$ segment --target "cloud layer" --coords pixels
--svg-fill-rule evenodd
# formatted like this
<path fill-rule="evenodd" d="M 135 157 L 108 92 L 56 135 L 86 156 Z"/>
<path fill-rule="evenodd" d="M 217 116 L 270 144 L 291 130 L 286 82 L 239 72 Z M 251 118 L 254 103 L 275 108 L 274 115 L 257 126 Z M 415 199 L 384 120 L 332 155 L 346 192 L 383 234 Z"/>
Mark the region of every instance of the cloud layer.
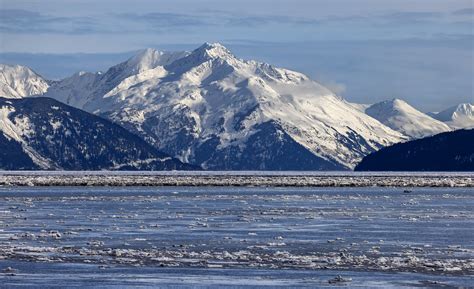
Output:
<path fill-rule="evenodd" d="M 366 15 L 328 15 L 316 17 L 306 16 L 291 16 L 279 14 L 270 14 L 240 13 L 216 10 L 203 10 L 191 13 L 177 13 L 151 9 L 147 12 L 138 12 L 110 13 L 105 11 L 101 13 L 92 15 L 59 15 L 24 9 L 10 9 L 2 8 L 0 12 L 0 32 L 12 34 L 18 33 L 25 34 L 79 34 L 94 33 L 109 34 L 129 32 L 142 33 L 146 34 L 158 31 L 165 32 L 169 29 L 194 30 L 203 28 L 222 32 L 246 31 L 250 28 L 280 29 L 285 26 L 300 29 L 309 29 L 315 31 L 330 30 L 343 24 L 348 31 L 366 30 L 374 25 L 382 25 L 394 27 L 412 25 L 416 33 L 418 24 L 427 24 L 435 27 L 444 26 L 446 31 L 458 29 L 460 23 L 473 24 L 472 16 L 474 8 L 466 8 L 444 12 L 434 11 L 395 11 Z M 409 30 L 404 31 L 401 27 L 400 32 L 409 34 Z M 343 38 L 347 35 L 341 34 L 336 36 Z"/>

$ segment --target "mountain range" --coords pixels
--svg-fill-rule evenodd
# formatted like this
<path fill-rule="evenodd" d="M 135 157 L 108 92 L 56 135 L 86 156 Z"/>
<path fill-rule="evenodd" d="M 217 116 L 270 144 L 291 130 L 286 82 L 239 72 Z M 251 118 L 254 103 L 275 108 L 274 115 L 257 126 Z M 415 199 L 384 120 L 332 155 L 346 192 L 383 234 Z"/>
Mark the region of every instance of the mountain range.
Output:
<path fill-rule="evenodd" d="M 109 121 L 124 128 L 132 135 L 138 136 L 157 151 L 173 157 L 182 162 L 196 164 L 205 169 L 218 170 L 335 170 L 352 169 L 365 156 L 383 147 L 460 128 L 474 126 L 473 104 L 463 104 L 436 114 L 428 115 L 417 110 L 405 102 L 397 99 L 368 105 L 350 103 L 327 88 L 301 73 L 259 62 L 239 59 L 222 45 L 207 43 L 190 52 L 162 52 L 152 49 L 146 49 L 124 62 L 114 66 L 103 72 L 79 72 L 70 77 L 57 81 L 46 80 L 26 67 L 18 66 L 0 65 L 0 88 L 1 96 L 14 99 L 40 96 L 53 99 Z"/>

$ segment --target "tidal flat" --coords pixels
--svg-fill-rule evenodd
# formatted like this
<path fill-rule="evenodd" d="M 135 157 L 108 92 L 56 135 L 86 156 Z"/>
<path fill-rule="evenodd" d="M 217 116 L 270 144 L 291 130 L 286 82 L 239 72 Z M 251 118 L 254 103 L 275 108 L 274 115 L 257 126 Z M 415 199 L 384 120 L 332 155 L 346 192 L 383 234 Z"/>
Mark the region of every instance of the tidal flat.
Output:
<path fill-rule="evenodd" d="M 448 288 L 469 287 L 474 283 L 474 188 L 459 188 L 430 187 L 426 188 L 386 187 L 215 187 L 211 186 L 191 187 L 83 187 L 79 186 L 33 187 L 4 186 L 0 191 L 0 286 L 11 287 L 79 287 L 95 285 L 112 288 L 160 286 L 174 288 L 206 288 L 218 285 L 237 288 L 274 287 L 416 288 L 431 287 Z"/>

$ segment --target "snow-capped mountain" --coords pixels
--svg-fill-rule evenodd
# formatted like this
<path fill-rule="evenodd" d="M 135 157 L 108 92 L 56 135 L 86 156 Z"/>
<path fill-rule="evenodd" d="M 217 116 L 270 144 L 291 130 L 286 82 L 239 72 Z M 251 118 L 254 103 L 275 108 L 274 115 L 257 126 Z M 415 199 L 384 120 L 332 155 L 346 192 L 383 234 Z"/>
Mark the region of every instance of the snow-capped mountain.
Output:
<path fill-rule="evenodd" d="M 444 122 L 454 129 L 467 128 L 474 128 L 474 105 L 469 103 L 464 103 L 449 108 L 439 113 L 433 114 L 433 117 L 439 120 Z"/>
<path fill-rule="evenodd" d="M 132 134 L 123 128 L 104 119 L 81 110 L 68 106 L 53 99 L 41 97 L 16 99 L 0 98 L 0 169 L 53 169 L 76 170 L 99 170 L 103 169 L 114 170 L 126 169 L 131 170 L 144 169 L 149 170 L 188 169 L 193 168 L 168 155 L 160 152 L 137 136 Z"/>
<path fill-rule="evenodd" d="M 125 62 L 114 66 L 104 73 L 82 73 L 52 84 L 45 95 L 93 113 L 106 117 L 138 134 L 159 149 L 179 158 L 183 161 L 200 164 L 209 169 L 351 169 L 365 155 L 377 149 L 407 139 L 404 135 L 389 128 L 361 111 L 323 86 L 300 73 L 259 62 L 239 59 L 222 45 L 206 43 L 192 52 L 166 53 L 148 49 Z"/>
<path fill-rule="evenodd" d="M 27 96 L 36 95 L 40 95 L 46 92 L 49 86 L 46 80 L 45 80 L 39 75 L 27 67 L 19 65 L 12 65 L 0 64 L 0 97 L 13 98 L 19 98 Z"/>
<path fill-rule="evenodd" d="M 411 138 L 420 138 L 452 130 L 449 126 L 419 111 L 404 101 L 399 99 L 393 99 L 374 104 L 364 110 L 370 116 L 378 120 L 387 126 Z"/>

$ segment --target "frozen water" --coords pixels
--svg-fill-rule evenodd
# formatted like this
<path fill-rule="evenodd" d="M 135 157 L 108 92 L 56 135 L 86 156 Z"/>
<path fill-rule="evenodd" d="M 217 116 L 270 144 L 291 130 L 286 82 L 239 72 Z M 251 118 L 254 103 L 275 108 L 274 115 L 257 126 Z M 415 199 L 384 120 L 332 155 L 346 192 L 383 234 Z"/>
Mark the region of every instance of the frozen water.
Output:
<path fill-rule="evenodd" d="M 0 187 L 0 280 L 4 286 L 79 286 L 98 285 L 106 287 L 156 286 L 205 288 L 214 285 L 241 287 L 357 287 L 370 288 L 393 287 L 467 287 L 473 284 L 474 262 L 474 188 L 294 188 L 192 187 L 21 187 Z"/>

